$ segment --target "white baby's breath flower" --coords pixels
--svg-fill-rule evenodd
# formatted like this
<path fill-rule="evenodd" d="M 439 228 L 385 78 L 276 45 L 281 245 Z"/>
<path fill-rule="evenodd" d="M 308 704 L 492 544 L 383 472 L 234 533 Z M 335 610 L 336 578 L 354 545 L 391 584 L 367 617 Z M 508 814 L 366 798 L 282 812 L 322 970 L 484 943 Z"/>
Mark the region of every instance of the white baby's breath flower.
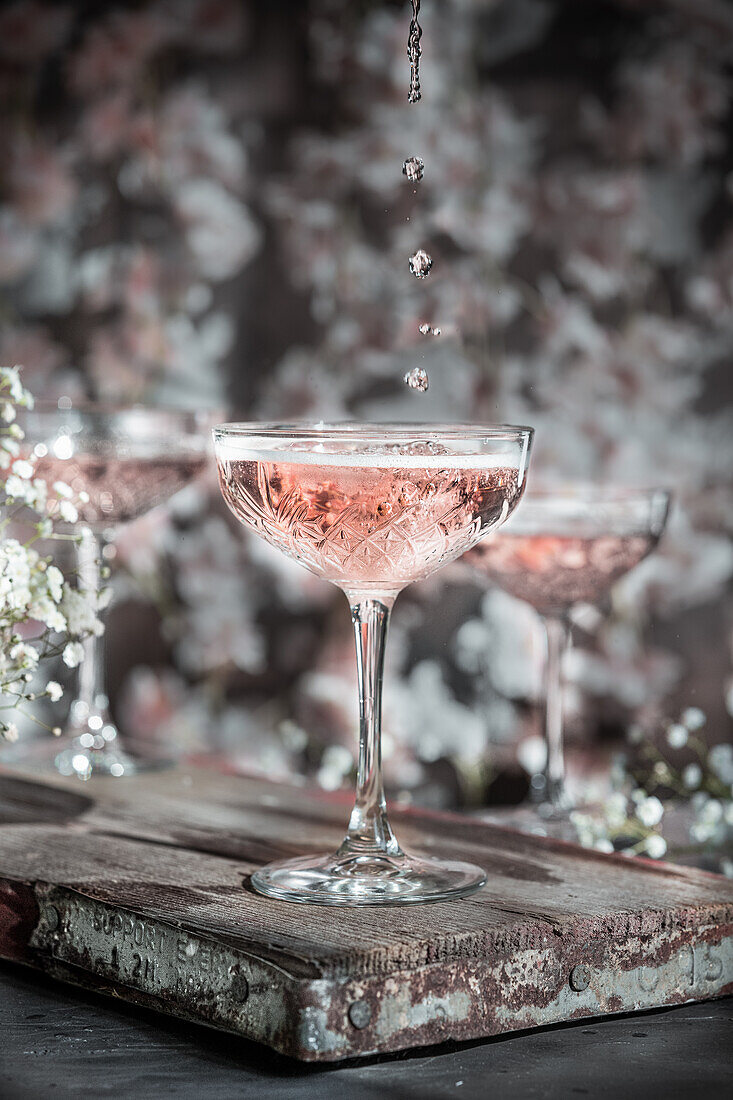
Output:
<path fill-rule="evenodd" d="M 72 502 L 62 498 L 59 503 L 58 509 L 60 517 L 65 521 L 71 523 L 75 523 L 78 519 L 78 511 Z"/>
<path fill-rule="evenodd" d="M 320 768 L 317 777 L 320 786 L 327 790 L 337 789 L 341 784 L 353 765 L 353 758 L 349 750 L 344 746 L 336 744 L 327 747 L 323 755 Z"/>
<path fill-rule="evenodd" d="M 63 651 L 62 658 L 67 667 L 72 668 L 76 668 L 82 661 L 84 654 L 83 646 L 78 642 L 69 642 L 65 647 Z"/>
<path fill-rule="evenodd" d="M 50 598 L 42 598 L 30 605 L 29 612 L 30 616 L 35 620 L 44 624 L 52 631 L 61 633 L 67 630 L 67 623 L 65 618 L 55 603 Z"/>
<path fill-rule="evenodd" d="M 54 602 L 60 602 L 63 594 L 64 578 L 60 570 L 55 565 L 50 565 L 46 571 L 46 580 L 49 595 Z"/>
<path fill-rule="evenodd" d="M 103 628 L 96 614 L 97 597 L 95 592 L 91 592 L 81 589 L 72 589 L 66 586 L 61 604 L 61 608 L 66 620 L 69 632 L 73 635 L 80 635 L 88 633 L 98 635 L 102 633 Z"/>
<path fill-rule="evenodd" d="M 22 479 L 30 479 L 33 477 L 34 469 L 33 465 L 29 461 L 22 459 L 18 459 L 13 464 L 13 473 Z"/>
<path fill-rule="evenodd" d="M 41 695 L 54 702 L 61 698 L 64 689 L 54 680 L 49 680 L 43 693 L 32 689 L 32 682 L 43 652 L 56 648 L 57 641 L 49 645 L 51 634 L 62 634 L 63 658 L 68 667 L 76 667 L 83 658 L 82 638 L 102 632 L 103 627 L 96 615 L 98 597 L 96 591 L 78 593 L 66 600 L 67 585 L 62 571 L 36 549 L 33 542 L 55 538 L 54 517 L 48 508 L 48 488 L 44 479 L 36 476 L 33 462 L 20 455 L 20 442 L 25 436 L 16 419 L 16 406 L 33 407 L 33 400 L 20 381 L 19 368 L 0 368 L 0 501 L 22 505 L 35 512 L 29 540 L 26 544 L 6 535 L 5 525 L 0 531 L 0 680 L 6 708 L 32 702 Z M 56 485 L 57 515 L 73 524 L 78 518 L 71 488 L 62 482 Z M 17 729 L 13 723 L 0 722 L 0 733 L 9 740 L 17 739 Z M 33 645 L 23 639 L 23 627 L 27 624 L 33 627 Z M 73 631 L 69 630 L 65 604 L 73 621 Z"/>
<path fill-rule="evenodd" d="M 20 377 L 20 367 L 16 365 L 12 367 L 0 367 L 0 383 L 4 387 L 8 387 L 10 399 L 17 404 L 24 404 L 30 396 L 23 386 Z"/>
<path fill-rule="evenodd" d="M 114 590 L 110 585 L 105 588 L 100 590 L 97 597 L 97 610 L 100 611 L 104 610 L 109 606 L 114 594 Z"/>
<path fill-rule="evenodd" d="M 649 828 L 653 827 L 660 822 L 664 814 L 664 807 L 660 800 L 655 796 L 650 796 L 637 803 L 636 811 L 636 815 L 643 825 Z"/>
<path fill-rule="evenodd" d="M 70 499 L 74 496 L 73 491 L 67 483 L 59 480 L 59 481 L 54 482 L 52 487 L 57 495 L 66 499 Z"/>
<path fill-rule="evenodd" d="M 687 726 L 680 723 L 673 723 L 667 728 L 666 737 L 668 744 L 675 749 L 680 749 L 686 745 L 689 737 L 689 730 Z"/>
<path fill-rule="evenodd" d="M 666 854 L 667 848 L 667 844 L 663 837 L 657 834 L 652 834 L 645 839 L 645 851 L 652 859 L 661 859 Z"/>
<path fill-rule="evenodd" d="M 707 761 L 710 768 L 714 773 L 723 783 L 728 785 L 733 784 L 733 745 L 726 743 L 720 743 L 712 747 L 709 751 Z"/>
<path fill-rule="evenodd" d="M 711 798 L 706 801 L 699 814 L 699 819 L 703 824 L 715 825 L 719 824 L 723 817 L 723 807 L 720 800 Z"/>
<path fill-rule="evenodd" d="M 687 728 L 691 733 L 700 729 L 706 724 L 706 714 L 698 707 L 688 707 L 682 714 L 680 720 Z"/>
<path fill-rule="evenodd" d="M 693 762 L 685 766 L 682 772 L 682 778 L 684 786 L 690 790 L 694 790 L 698 788 L 702 779 L 702 769 L 698 764 Z"/>
<path fill-rule="evenodd" d="M 13 500 L 25 501 L 32 492 L 32 485 L 27 481 L 22 479 L 16 474 L 12 474 L 5 480 L 5 492 L 8 497 Z"/>
<path fill-rule="evenodd" d="M 19 734 L 18 728 L 16 724 L 11 722 L 2 727 L 2 735 L 6 741 L 12 743 L 17 742 Z"/>
<path fill-rule="evenodd" d="M 13 457 L 17 457 L 20 452 L 18 441 L 6 435 L 0 439 L 0 446 Z"/>
<path fill-rule="evenodd" d="M 10 658 L 18 667 L 26 669 L 32 669 L 37 666 L 39 659 L 38 651 L 31 645 L 27 643 L 21 642 L 11 647 L 9 654 Z"/>

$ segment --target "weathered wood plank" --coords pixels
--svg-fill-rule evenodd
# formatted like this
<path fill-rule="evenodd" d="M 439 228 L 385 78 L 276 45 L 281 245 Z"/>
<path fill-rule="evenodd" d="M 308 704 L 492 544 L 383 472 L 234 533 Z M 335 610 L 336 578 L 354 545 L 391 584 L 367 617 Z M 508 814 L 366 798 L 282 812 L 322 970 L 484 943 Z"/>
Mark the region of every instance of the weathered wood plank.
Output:
<path fill-rule="evenodd" d="M 695 870 L 612 857 L 449 815 L 404 811 L 393 815 L 402 844 L 480 863 L 490 874 L 486 888 L 465 900 L 414 907 L 330 910 L 263 899 L 247 887 L 250 871 L 271 858 L 336 847 L 349 809 L 343 798 L 204 771 L 182 771 L 91 784 L 82 791 L 63 780 L 49 785 L 0 776 L 4 822 L 0 829 L 0 955 L 24 959 L 68 981 L 78 976 L 159 1007 L 174 982 L 170 1010 L 253 1036 L 303 1057 L 321 1058 L 494 1032 L 567 1018 L 714 996 L 733 984 L 733 883 Z M 246 1012 L 232 1003 L 222 978 L 193 971 L 184 956 L 180 970 L 191 988 L 183 988 L 167 950 L 207 955 L 218 943 L 217 967 L 226 965 L 252 987 L 271 987 L 269 1017 L 250 996 Z M 361 1028 L 349 1023 L 349 1007 L 358 1000 L 369 1004 L 369 1021 Z M 36 915 L 38 907 L 60 913 L 60 929 L 49 928 Z M 570 974 L 580 965 L 590 976 L 581 990 L 569 985 Z"/>

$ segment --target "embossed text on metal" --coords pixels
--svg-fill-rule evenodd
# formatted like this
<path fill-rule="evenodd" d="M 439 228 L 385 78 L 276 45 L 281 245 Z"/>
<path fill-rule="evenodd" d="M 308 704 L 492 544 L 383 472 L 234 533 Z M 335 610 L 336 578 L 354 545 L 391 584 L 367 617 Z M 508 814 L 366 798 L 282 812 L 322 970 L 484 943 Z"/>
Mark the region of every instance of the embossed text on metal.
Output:
<path fill-rule="evenodd" d="M 194 1000 L 199 1011 L 206 1006 L 215 1016 L 217 1005 L 225 1013 L 231 1001 L 241 1006 L 249 997 L 248 963 L 240 953 L 200 936 L 67 891 L 52 889 L 47 892 L 33 946 L 49 952 L 58 961 L 87 969 L 102 977 L 158 997 L 185 1002 Z"/>

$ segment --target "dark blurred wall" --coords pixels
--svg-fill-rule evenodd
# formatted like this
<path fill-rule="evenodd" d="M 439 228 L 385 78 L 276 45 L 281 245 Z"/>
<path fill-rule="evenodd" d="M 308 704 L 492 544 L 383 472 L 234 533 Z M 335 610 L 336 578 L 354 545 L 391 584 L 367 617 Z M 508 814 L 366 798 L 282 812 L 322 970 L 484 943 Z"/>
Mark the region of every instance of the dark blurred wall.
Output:
<path fill-rule="evenodd" d="M 536 424 L 535 478 L 569 477 L 672 487 L 678 502 L 663 548 L 618 590 L 609 614 L 586 617 L 568 673 L 571 726 L 588 743 L 640 720 L 650 734 L 690 701 L 703 707 L 718 740 L 730 736 L 731 679 L 733 247 L 732 5 L 714 0 L 618 3 L 556 0 L 423 0 L 423 101 L 407 105 L 407 3 L 365 2 L 238 3 L 234 0 L 48 5 L 23 0 L 0 9 L 0 83 L 4 154 L 0 177 L 0 356 L 26 366 L 26 380 L 38 393 L 213 406 L 227 401 L 246 417 L 316 416 L 385 419 L 503 419 Z M 143 522 L 120 547 L 121 593 L 145 590 L 160 604 L 170 668 L 134 669 L 120 686 L 119 707 L 129 721 L 197 745 L 215 743 L 284 773 L 307 765 L 330 784 L 348 769 L 354 717 L 350 639 L 338 597 L 228 526 L 213 493 L 176 518 L 179 537 L 157 516 Z M 438 785 L 480 789 L 492 763 L 532 730 L 540 652 L 530 612 L 496 593 L 485 599 L 468 583 L 435 582 L 406 596 L 397 614 L 387 704 L 393 782 L 408 786 L 437 774 Z M 422 285 L 408 274 L 407 256 L 427 246 L 436 263 Z M 400 173 L 403 158 L 421 154 L 427 170 L 416 195 Z M 400 379 L 416 363 L 431 374 L 428 395 L 408 391 Z M 416 328 L 425 319 L 441 327 L 441 338 L 425 341 Z"/>

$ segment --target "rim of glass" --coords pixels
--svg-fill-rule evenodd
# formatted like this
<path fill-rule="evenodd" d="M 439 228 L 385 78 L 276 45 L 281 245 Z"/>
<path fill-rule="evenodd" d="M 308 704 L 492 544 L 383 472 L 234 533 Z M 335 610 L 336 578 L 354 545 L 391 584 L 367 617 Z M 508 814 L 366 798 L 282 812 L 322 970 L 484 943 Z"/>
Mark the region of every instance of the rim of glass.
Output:
<path fill-rule="evenodd" d="M 643 486 L 608 484 L 588 482 L 559 482 L 557 487 L 531 485 L 527 488 L 523 500 L 523 508 L 529 503 L 548 504 L 553 502 L 567 504 L 577 503 L 581 505 L 625 503 L 635 501 L 647 501 L 654 498 L 665 498 L 671 502 L 673 495 L 672 490 L 661 485 Z"/>
<path fill-rule="evenodd" d="M 381 423 L 350 421 L 331 422 L 302 420 L 287 422 L 226 422 L 215 425 L 212 430 L 216 437 L 231 436 L 256 437 L 271 439 L 310 439 L 320 436 L 331 439 L 362 439 L 396 441 L 406 441 L 430 439 L 437 442 L 447 438 L 453 440 L 486 439 L 509 441 L 518 440 L 534 434 L 534 428 L 524 425 L 502 424 L 450 424 L 411 422 L 389 422 Z"/>

